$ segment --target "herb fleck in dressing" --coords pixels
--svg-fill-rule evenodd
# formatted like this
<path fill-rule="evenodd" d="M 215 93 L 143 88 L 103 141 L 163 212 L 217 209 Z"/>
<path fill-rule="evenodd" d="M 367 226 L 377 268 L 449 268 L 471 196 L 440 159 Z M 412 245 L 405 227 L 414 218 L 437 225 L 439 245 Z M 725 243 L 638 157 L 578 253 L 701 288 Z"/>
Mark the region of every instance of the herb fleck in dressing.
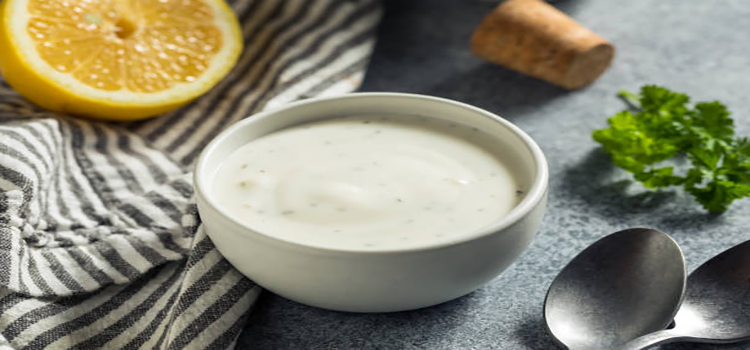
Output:
<path fill-rule="evenodd" d="M 301 243 L 334 248 L 377 249 L 419 246 L 427 242 L 450 242 L 499 221 L 522 199 L 526 186 L 512 171 L 514 162 L 503 152 L 503 144 L 474 128 L 429 118 L 404 117 L 387 119 L 369 116 L 358 116 L 327 120 L 284 129 L 259 138 L 234 151 L 217 170 L 212 191 L 220 205 L 236 219 L 260 232 Z"/>

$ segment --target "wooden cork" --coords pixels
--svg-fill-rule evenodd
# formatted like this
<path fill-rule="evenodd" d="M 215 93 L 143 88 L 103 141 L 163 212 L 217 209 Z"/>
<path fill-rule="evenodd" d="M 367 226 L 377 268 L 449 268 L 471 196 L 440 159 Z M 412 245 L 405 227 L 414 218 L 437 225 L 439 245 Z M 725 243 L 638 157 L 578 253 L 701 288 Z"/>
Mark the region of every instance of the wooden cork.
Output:
<path fill-rule="evenodd" d="M 471 48 L 475 55 L 492 62 L 522 73 L 544 80 L 567 89 L 576 89 L 589 84 L 599 77 L 609 66 L 614 56 L 614 46 L 590 30 L 582 26 L 552 6 L 541 0 L 507 0 L 495 8 L 481 23 L 474 32 L 471 42 Z"/>

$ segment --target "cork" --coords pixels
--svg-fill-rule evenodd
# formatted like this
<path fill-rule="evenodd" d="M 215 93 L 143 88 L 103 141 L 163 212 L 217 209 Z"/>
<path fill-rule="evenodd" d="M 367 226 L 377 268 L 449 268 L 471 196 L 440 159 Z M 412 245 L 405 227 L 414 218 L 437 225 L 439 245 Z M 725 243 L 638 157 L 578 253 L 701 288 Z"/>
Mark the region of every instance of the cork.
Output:
<path fill-rule="evenodd" d="M 480 24 L 474 32 L 471 41 L 471 49 L 475 55 L 491 62 L 568 89 L 577 89 L 592 83 L 608 68 L 614 56 L 614 46 L 606 40 L 576 22 L 552 6 L 541 0 L 507 0 L 496 7 Z"/>

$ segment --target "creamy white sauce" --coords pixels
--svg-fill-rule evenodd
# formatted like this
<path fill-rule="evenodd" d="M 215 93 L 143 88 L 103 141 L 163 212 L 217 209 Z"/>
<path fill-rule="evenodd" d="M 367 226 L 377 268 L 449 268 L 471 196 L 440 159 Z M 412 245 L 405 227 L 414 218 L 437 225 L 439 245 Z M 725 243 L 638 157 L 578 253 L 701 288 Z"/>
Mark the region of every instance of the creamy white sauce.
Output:
<path fill-rule="evenodd" d="M 342 249 L 372 250 L 414 247 L 428 243 L 447 243 L 497 222 L 519 203 L 525 189 L 511 170 L 500 143 L 478 130 L 431 118 L 358 116 L 327 120 L 291 127 L 256 139 L 233 152 L 220 166 L 215 176 L 212 193 L 219 205 L 233 217 L 256 231 L 305 244 Z"/>

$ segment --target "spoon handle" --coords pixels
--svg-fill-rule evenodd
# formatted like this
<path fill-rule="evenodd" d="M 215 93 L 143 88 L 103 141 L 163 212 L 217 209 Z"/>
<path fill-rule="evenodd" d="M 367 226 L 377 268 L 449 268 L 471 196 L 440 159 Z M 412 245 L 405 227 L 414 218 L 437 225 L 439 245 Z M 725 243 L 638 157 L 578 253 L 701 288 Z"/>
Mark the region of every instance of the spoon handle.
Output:
<path fill-rule="evenodd" d="M 667 329 L 647 334 L 632 340 L 622 346 L 621 350 L 641 350 L 649 348 L 656 345 L 678 341 L 687 338 L 671 329 Z"/>

